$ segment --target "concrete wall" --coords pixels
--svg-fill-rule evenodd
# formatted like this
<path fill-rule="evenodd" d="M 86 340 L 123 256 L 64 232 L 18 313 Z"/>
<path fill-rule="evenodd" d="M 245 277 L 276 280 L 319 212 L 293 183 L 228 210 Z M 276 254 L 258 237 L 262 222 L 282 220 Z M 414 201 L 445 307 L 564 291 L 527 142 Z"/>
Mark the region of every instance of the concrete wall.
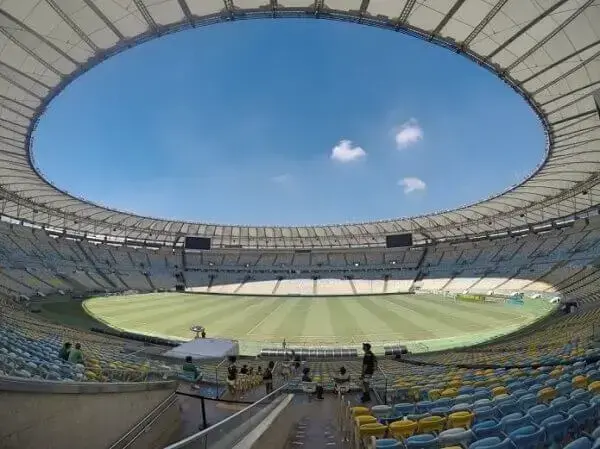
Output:
<path fill-rule="evenodd" d="M 9 378 L 0 378 L 0 449 L 25 449 L 34 448 L 55 449 L 72 448 L 105 449 L 133 427 L 153 409 L 166 399 L 176 388 L 176 382 L 124 383 L 67 383 Z M 177 421 L 172 416 L 169 422 Z"/>

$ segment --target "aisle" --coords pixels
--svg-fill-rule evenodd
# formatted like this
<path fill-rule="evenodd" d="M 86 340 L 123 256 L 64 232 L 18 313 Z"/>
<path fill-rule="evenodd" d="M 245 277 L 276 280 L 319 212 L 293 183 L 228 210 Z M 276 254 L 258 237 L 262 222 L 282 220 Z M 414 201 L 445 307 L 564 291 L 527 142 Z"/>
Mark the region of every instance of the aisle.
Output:
<path fill-rule="evenodd" d="M 283 449 L 332 449 L 341 448 L 339 436 L 336 426 L 337 412 L 338 403 L 336 398 L 330 395 L 326 395 L 324 400 L 313 400 L 309 403 L 304 395 L 300 394 L 296 396 L 295 401 L 299 402 L 293 406 L 298 408 L 299 414 L 297 424 L 293 426 L 287 441 Z"/>

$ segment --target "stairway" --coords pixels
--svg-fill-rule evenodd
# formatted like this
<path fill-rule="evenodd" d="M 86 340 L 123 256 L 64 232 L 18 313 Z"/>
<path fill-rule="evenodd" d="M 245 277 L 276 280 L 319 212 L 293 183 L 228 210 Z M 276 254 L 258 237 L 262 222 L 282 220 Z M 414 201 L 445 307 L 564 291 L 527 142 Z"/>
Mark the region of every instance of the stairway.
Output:
<path fill-rule="evenodd" d="M 147 281 L 150 286 L 152 291 L 156 291 L 157 289 L 153 282 L 149 273 L 150 272 L 145 272 L 143 273 Z"/>
<path fill-rule="evenodd" d="M 236 294 L 240 291 L 240 290 L 250 278 L 250 276 L 245 276 L 241 283 L 234 289 L 233 293 Z"/>
<path fill-rule="evenodd" d="M 280 285 L 282 280 L 283 280 L 283 277 L 279 277 L 275 285 L 272 290 L 271 294 L 274 295 L 275 295 Z"/>
<path fill-rule="evenodd" d="M 332 397 L 326 395 L 324 400 L 319 400 L 313 399 L 309 402 L 305 395 L 298 394 L 294 400 L 291 412 L 295 412 L 295 423 L 292 427 L 287 439 L 284 449 L 296 449 L 300 448 L 313 449 L 334 449 L 342 447 L 341 436 L 337 428 L 337 424 L 335 418 L 339 412 L 336 407 L 337 401 Z"/>
<path fill-rule="evenodd" d="M 107 283 L 110 286 L 116 290 L 120 289 L 110 278 L 105 275 L 95 261 L 90 255 L 81 244 L 78 240 L 77 245 L 78 249 L 82 252 L 84 256 L 88 261 L 95 269 L 95 270 Z M 104 291 L 105 287 L 101 286 Z M 94 281 L 94 283 L 98 283 Z"/>
<path fill-rule="evenodd" d="M 351 289 L 354 295 L 358 294 L 357 290 L 352 278 L 350 277 L 347 278 L 350 284 Z"/>
<path fill-rule="evenodd" d="M 82 284 L 75 279 L 69 277 L 60 273 L 56 273 L 56 276 L 68 285 L 72 286 L 71 287 L 71 290 L 75 292 L 86 292 L 90 289 L 88 287 Z"/>
<path fill-rule="evenodd" d="M 42 284 L 47 286 L 51 288 L 53 290 L 57 290 L 57 288 L 47 282 L 35 274 L 34 271 L 28 268 L 26 268 L 26 272 L 32 277 L 38 281 Z"/>

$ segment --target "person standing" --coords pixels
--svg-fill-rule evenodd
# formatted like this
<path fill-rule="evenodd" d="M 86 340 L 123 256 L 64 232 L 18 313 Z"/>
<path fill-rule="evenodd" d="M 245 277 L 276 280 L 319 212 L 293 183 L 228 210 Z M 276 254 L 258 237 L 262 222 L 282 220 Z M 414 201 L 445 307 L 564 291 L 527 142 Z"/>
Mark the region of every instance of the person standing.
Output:
<path fill-rule="evenodd" d="M 364 353 L 362 365 L 362 372 L 361 376 L 363 391 L 363 395 L 361 399 L 362 402 L 370 402 L 370 386 L 371 380 L 377 366 L 377 360 L 371 349 L 371 345 L 368 343 L 363 343 L 362 349 Z"/>
<path fill-rule="evenodd" d="M 228 390 L 231 396 L 235 397 L 237 389 L 237 385 L 238 369 L 236 363 L 236 356 L 232 356 L 228 358 L 230 363 L 227 369 L 227 384 Z"/>
<path fill-rule="evenodd" d="M 265 387 L 266 395 L 270 394 L 273 390 L 273 376 L 274 362 L 270 361 L 267 368 L 265 370 L 263 374 L 263 380 L 265 384 Z"/>

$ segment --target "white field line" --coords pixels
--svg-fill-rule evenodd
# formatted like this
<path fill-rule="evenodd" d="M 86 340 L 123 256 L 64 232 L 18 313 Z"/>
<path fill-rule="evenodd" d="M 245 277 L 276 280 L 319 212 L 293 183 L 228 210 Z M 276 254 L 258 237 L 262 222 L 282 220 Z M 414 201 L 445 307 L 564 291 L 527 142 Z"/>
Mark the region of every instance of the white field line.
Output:
<path fill-rule="evenodd" d="M 278 310 L 285 304 L 288 302 L 286 301 L 282 301 L 279 305 L 270 312 L 252 328 L 246 333 L 246 335 L 250 335 L 257 329 L 273 314 Z"/>

